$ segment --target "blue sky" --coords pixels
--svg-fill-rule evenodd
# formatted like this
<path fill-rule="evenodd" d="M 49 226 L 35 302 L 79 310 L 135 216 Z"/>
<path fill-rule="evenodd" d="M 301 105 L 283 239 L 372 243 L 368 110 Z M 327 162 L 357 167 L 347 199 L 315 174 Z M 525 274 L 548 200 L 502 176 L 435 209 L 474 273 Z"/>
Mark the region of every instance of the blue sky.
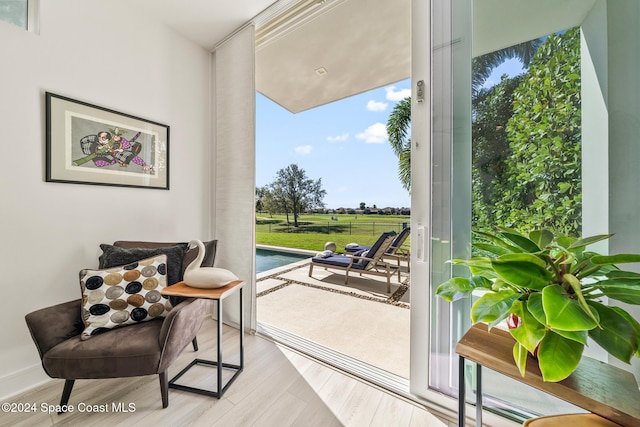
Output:
<path fill-rule="evenodd" d="M 274 181 L 277 171 L 294 163 L 306 171 L 308 177 L 315 180 L 320 178 L 327 194 L 324 200 L 327 208 L 356 207 L 363 201 L 368 207 L 410 207 L 410 194 L 399 184 L 397 158 L 390 148 L 385 128 L 388 117 L 395 104 L 410 94 L 410 79 L 408 79 L 300 113 L 293 114 L 261 95 L 257 93 L 256 154 L 256 185 L 262 187 Z M 499 82 L 501 74 L 516 75 L 523 71 L 521 62 L 511 59 L 497 67 L 487 80 L 485 87 L 489 87 Z"/>
<path fill-rule="evenodd" d="M 510 77 L 512 77 L 522 73 L 525 71 L 523 65 L 521 61 L 517 59 L 507 59 L 500 65 L 494 69 L 489 77 L 483 86 L 485 88 L 491 87 L 500 82 L 502 74 L 506 74 Z"/>
<path fill-rule="evenodd" d="M 410 195 L 401 185 L 398 179 L 398 160 L 389 145 L 385 127 L 389 114 L 397 102 L 410 94 L 410 79 L 402 81 L 303 112 L 293 114 L 257 93 L 256 148 L 256 185 L 261 187 L 274 181 L 277 171 L 294 163 L 306 171 L 308 177 L 315 180 L 321 177 L 323 186 L 327 192 L 324 202 L 328 208 L 357 207 L 363 202 L 370 207 L 410 207 Z"/>

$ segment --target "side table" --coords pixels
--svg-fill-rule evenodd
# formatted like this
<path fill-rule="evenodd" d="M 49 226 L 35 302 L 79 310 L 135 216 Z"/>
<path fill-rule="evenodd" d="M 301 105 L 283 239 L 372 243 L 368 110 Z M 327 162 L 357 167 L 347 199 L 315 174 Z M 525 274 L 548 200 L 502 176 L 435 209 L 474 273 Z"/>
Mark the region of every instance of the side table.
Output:
<path fill-rule="evenodd" d="M 171 388 L 191 392 L 214 397 L 219 399 L 242 371 L 244 367 L 244 349 L 243 345 L 244 329 L 243 300 L 243 288 L 245 283 L 242 281 L 234 281 L 223 287 L 210 289 L 205 289 L 190 287 L 184 282 L 180 282 L 165 288 L 161 292 L 162 295 L 210 299 L 216 303 L 218 321 L 217 322 L 217 360 L 213 361 L 196 358 L 173 378 L 169 382 L 167 387 Z M 239 350 L 240 356 L 239 365 L 223 363 L 222 358 L 221 338 L 222 336 L 222 300 L 237 291 L 239 291 L 240 301 L 239 311 L 240 315 L 240 328 L 239 332 L 240 346 Z M 191 368 L 197 364 L 217 367 L 217 389 L 214 391 L 178 384 L 175 382 Z M 223 385 L 222 380 L 223 369 L 227 369 L 235 371 L 232 377 Z"/>
<path fill-rule="evenodd" d="M 513 359 L 512 350 L 514 341 L 509 332 L 496 328 L 488 330 L 487 325 L 478 323 L 470 328 L 457 344 L 456 352 L 459 356 L 459 426 L 465 426 L 465 374 L 464 363 L 465 359 L 475 362 L 477 370 L 476 415 L 476 426 L 482 426 L 482 388 L 481 367 L 484 366 L 506 376 L 543 391 L 615 423 L 625 426 L 640 426 L 640 390 L 633 374 L 615 366 L 587 357 L 582 358 L 576 370 L 567 378 L 558 382 L 545 382 L 535 359 L 531 358 L 527 361 L 526 374 L 523 378 Z"/>

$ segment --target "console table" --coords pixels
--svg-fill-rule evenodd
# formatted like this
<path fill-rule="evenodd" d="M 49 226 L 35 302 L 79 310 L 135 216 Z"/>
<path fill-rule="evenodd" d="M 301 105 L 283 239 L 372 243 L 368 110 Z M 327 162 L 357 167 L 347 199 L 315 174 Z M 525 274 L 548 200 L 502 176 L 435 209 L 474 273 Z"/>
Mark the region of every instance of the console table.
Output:
<path fill-rule="evenodd" d="M 222 287 L 218 288 L 206 289 L 190 287 L 184 282 L 179 282 L 165 288 L 161 291 L 161 295 L 211 299 L 215 301 L 217 310 L 217 360 L 213 361 L 196 358 L 173 378 L 169 382 L 168 386 L 175 389 L 192 392 L 218 398 L 221 398 L 224 393 L 242 371 L 244 367 L 244 349 L 243 345 L 244 327 L 243 300 L 243 288 L 245 283 L 242 281 L 234 281 Z M 222 301 L 227 297 L 239 290 L 240 302 L 239 310 L 240 318 L 239 330 L 240 346 L 240 361 L 238 365 L 233 364 L 223 363 L 222 358 L 221 338 L 222 336 Z M 175 382 L 191 368 L 197 364 L 217 367 L 217 389 L 214 391 L 178 384 Z M 229 369 L 235 371 L 232 377 L 223 386 L 222 377 L 222 373 L 223 369 Z"/>
<path fill-rule="evenodd" d="M 469 359 L 477 364 L 477 368 L 476 419 L 477 425 L 481 426 L 482 399 L 481 378 L 481 365 L 541 390 L 609 420 L 624 426 L 640 426 L 640 390 L 633 374 L 617 367 L 584 356 L 577 369 L 567 378 L 559 382 L 544 382 L 536 360 L 531 355 L 527 361 L 526 376 L 522 377 L 513 359 L 512 351 L 515 341 L 509 332 L 496 328 L 488 330 L 487 325 L 478 323 L 472 326 L 456 345 L 456 353 L 460 355 L 459 368 L 459 426 L 464 426 L 465 417 L 464 413 L 465 401 L 464 360 Z"/>

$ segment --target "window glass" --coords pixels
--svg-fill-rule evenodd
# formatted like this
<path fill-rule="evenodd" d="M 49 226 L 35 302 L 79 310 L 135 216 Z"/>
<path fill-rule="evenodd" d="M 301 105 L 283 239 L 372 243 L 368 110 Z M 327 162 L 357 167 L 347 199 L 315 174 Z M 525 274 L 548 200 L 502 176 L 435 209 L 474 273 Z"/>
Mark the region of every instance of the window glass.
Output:
<path fill-rule="evenodd" d="M 623 214 L 637 204 L 636 191 L 624 188 L 623 172 L 634 168 L 616 168 L 607 175 L 607 157 L 616 156 L 618 163 L 630 164 L 638 149 L 629 137 L 637 121 L 616 119 L 614 114 L 637 115 L 638 89 L 630 80 L 639 67 L 636 55 L 624 54 L 638 49 L 633 46 L 640 9 L 634 2 L 529 2 L 458 0 L 434 0 L 432 12 L 432 224 L 431 259 L 433 288 L 452 276 L 467 276 L 469 271 L 458 271 L 446 260 L 472 257 L 472 229 L 494 229 L 497 225 L 525 232 L 542 225 L 575 236 L 624 231 L 619 239 L 617 252 L 637 252 L 637 225 L 626 225 Z M 458 395 L 458 359 L 454 347 L 470 325 L 469 311 L 473 300 L 466 299 L 450 304 L 433 295 L 429 388 L 454 396 Z M 518 420 L 530 414 L 580 412 L 578 408 L 487 369 L 483 370 L 484 406 Z M 475 388 L 473 365 L 466 366 L 467 392 Z M 584 354 L 607 361 L 592 344 Z M 617 20 L 627 19 L 627 25 L 610 25 Z M 616 204 L 606 201 L 619 193 Z M 613 102 L 619 102 L 620 108 L 612 109 Z"/>
<path fill-rule="evenodd" d="M 28 0 L 0 0 L 0 20 L 5 21 L 25 29 L 28 29 Z"/>

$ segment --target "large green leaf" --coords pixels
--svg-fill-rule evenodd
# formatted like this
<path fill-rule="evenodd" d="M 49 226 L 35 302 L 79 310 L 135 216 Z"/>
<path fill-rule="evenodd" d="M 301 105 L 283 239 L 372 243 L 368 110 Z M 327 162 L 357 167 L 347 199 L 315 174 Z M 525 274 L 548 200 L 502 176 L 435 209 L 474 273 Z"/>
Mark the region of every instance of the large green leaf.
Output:
<path fill-rule="evenodd" d="M 498 261 L 506 263 L 509 262 L 525 262 L 529 263 L 534 264 L 539 267 L 544 269 L 547 265 L 545 260 L 536 255 L 527 253 L 514 253 L 510 254 L 506 254 L 492 260 L 492 266 L 494 261 Z"/>
<path fill-rule="evenodd" d="M 596 255 L 591 258 L 592 262 L 597 265 L 607 265 L 625 263 L 640 263 L 640 254 L 618 254 L 609 256 L 603 255 Z"/>
<path fill-rule="evenodd" d="M 474 266 L 482 268 L 491 268 L 491 258 L 483 257 L 474 257 L 467 260 L 459 259 L 453 259 L 449 261 L 452 264 L 457 265 Z"/>
<path fill-rule="evenodd" d="M 511 307 L 520 295 L 511 290 L 503 290 L 498 292 L 488 292 L 478 299 L 473 305 L 471 309 L 471 319 L 473 323 L 482 322 L 492 324 L 500 321 L 504 319 L 509 315 Z"/>
<path fill-rule="evenodd" d="M 542 292 L 535 292 L 530 294 L 527 300 L 527 309 L 534 317 L 538 322 L 544 325 L 547 325 L 546 315 L 544 312 L 542 301 Z"/>
<path fill-rule="evenodd" d="M 524 377 L 526 372 L 526 365 L 529 352 L 519 342 L 515 342 L 513 349 L 513 354 L 514 360 L 519 370 L 522 377 Z"/>
<path fill-rule="evenodd" d="M 627 319 L 612 308 L 591 300 L 588 304 L 593 307 L 599 314 L 601 327 L 589 331 L 589 336 L 610 354 L 626 363 L 630 363 L 631 357 L 635 354 L 638 349 L 638 336 L 634 327 Z"/>
<path fill-rule="evenodd" d="M 475 234 L 489 242 L 502 247 L 506 249 L 511 252 L 517 253 L 523 251 L 518 247 L 510 244 L 499 237 L 493 234 L 476 230 L 474 233 Z"/>
<path fill-rule="evenodd" d="M 594 284 L 603 294 L 609 297 L 629 304 L 640 305 L 640 281 L 636 280 L 614 279 L 600 281 Z"/>
<path fill-rule="evenodd" d="M 586 346 L 588 335 L 588 331 L 566 331 L 555 329 L 554 332 L 559 335 L 563 337 L 580 343 Z"/>
<path fill-rule="evenodd" d="M 449 262 L 455 265 L 463 265 L 468 267 L 472 275 L 482 275 L 488 278 L 498 277 L 493 270 L 491 263 L 491 259 L 486 257 L 474 257 L 468 260 L 454 259 Z"/>
<path fill-rule="evenodd" d="M 544 229 L 545 230 L 537 230 L 533 231 L 529 234 L 529 238 L 540 248 L 544 248 L 552 242 L 554 238 L 554 236 L 552 232 L 548 230 Z"/>
<path fill-rule="evenodd" d="M 536 320 L 536 319 L 527 309 L 522 301 L 516 300 L 511 307 L 511 312 L 520 318 L 520 325 L 516 328 L 510 329 L 509 331 L 514 338 L 531 353 L 533 353 L 545 334 L 545 326 Z"/>
<path fill-rule="evenodd" d="M 542 303 L 547 321 L 547 325 L 553 329 L 559 329 L 569 331 L 589 330 L 596 327 L 597 323 L 593 318 L 597 319 L 597 311 L 593 310 L 588 314 L 576 299 L 571 298 L 565 289 L 558 285 L 550 285 L 543 289 L 542 294 Z"/>
<path fill-rule="evenodd" d="M 528 238 L 519 234 L 504 232 L 501 234 L 507 239 L 515 244 L 525 252 L 532 253 L 538 252 L 542 249 Z"/>
<path fill-rule="evenodd" d="M 633 327 L 635 331 L 638 338 L 639 346 L 638 344 L 638 349 L 636 352 L 636 356 L 640 358 L 640 323 L 635 319 L 626 311 L 619 307 L 614 306 L 610 306 L 610 308 L 617 312 L 620 315 L 626 319 Z"/>
<path fill-rule="evenodd" d="M 570 248 L 577 239 L 573 237 L 563 236 L 558 236 L 556 240 L 558 245 L 563 248 Z"/>
<path fill-rule="evenodd" d="M 589 245 L 595 243 L 599 241 L 605 240 L 613 236 L 613 234 L 606 234 L 602 235 L 596 235 L 577 240 L 576 240 L 568 246 L 570 249 L 574 249 L 588 246 Z"/>
<path fill-rule="evenodd" d="M 576 341 L 567 339 L 550 331 L 545 336 L 541 342 L 537 354 L 539 365 L 544 381 L 557 382 L 567 378 L 577 367 L 581 359 L 584 346 Z"/>
<path fill-rule="evenodd" d="M 507 253 L 511 253 L 509 251 L 503 247 L 491 244 L 485 243 L 474 243 L 473 246 L 478 249 L 488 252 L 495 255 L 496 256 L 502 255 Z"/>
<path fill-rule="evenodd" d="M 439 285 L 436 291 L 436 295 L 450 302 L 456 301 L 469 296 L 474 288 L 469 279 L 460 277 L 454 277 Z"/>
<path fill-rule="evenodd" d="M 620 270 L 615 270 L 607 273 L 606 276 L 607 277 L 611 279 L 618 279 L 639 280 L 640 282 L 640 273 L 628 271 Z"/>
<path fill-rule="evenodd" d="M 545 269 L 546 263 L 535 255 L 527 254 L 508 254 L 500 257 L 492 261 L 492 266 L 496 273 L 505 281 L 521 288 L 541 290 L 548 285 L 551 277 L 551 273 Z"/>

